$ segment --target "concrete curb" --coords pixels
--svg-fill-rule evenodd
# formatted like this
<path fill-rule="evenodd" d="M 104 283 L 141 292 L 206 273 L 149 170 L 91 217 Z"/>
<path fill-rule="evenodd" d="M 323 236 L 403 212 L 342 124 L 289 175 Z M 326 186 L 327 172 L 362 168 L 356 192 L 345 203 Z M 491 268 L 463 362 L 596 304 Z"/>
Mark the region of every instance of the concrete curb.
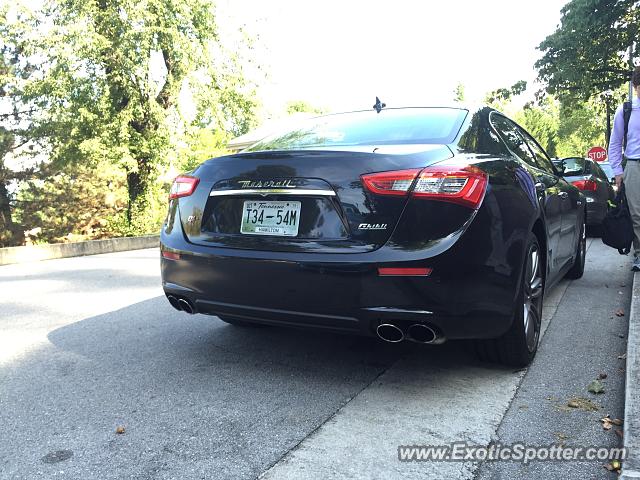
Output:
<path fill-rule="evenodd" d="M 31 262 L 50 259 L 73 257 L 140 249 L 157 247 L 159 243 L 159 235 L 147 235 L 149 236 L 131 237 L 126 237 L 59 244 L 38 245 L 0 248 L 0 265 L 4 265 Z"/>
<path fill-rule="evenodd" d="M 624 439 L 624 446 L 627 450 L 627 458 L 624 462 L 622 472 L 619 478 L 625 480 L 640 479 L 640 273 L 635 273 L 633 280 L 631 306 L 629 314 L 629 326 L 626 363 L 625 398 Z"/>

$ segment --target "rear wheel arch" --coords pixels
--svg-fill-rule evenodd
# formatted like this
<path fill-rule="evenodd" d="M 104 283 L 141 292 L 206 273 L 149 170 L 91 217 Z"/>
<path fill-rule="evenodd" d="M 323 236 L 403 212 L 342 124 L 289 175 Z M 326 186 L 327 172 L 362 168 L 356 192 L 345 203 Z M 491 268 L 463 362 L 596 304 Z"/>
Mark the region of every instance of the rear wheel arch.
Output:
<path fill-rule="evenodd" d="M 528 230 L 524 230 L 526 233 L 523 242 L 518 248 L 519 263 L 518 274 L 515 291 L 514 292 L 514 300 L 519 290 L 523 274 L 522 269 L 524 268 L 527 245 L 527 237 L 531 232 L 537 239 L 545 267 L 542 272 L 545 280 L 546 281 L 548 274 L 548 245 L 546 232 L 543 219 L 539 217 L 534 222 L 529 228 Z"/>
<path fill-rule="evenodd" d="M 528 231 L 524 256 L 524 267 L 521 273 L 521 279 L 514 305 L 514 310 L 510 327 L 503 335 L 497 338 L 478 340 L 474 342 L 477 354 L 481 360 L 519 367 L 523 367 L 529 364 L 535 355 L 539 342 L 545 284 L 544 271 L 541 267 L 539 254 L 543 253 L 541 244 L 535 232 Z"/>
<path fill-rule="evenodd" d="M 547 241 L 547 237 L 546 232 L 542 219 L 538 218 L 534 223 L 532 227 L 531 231 L 536 237 L 540 246 L 540 250 L 543 256 L 544 260 L 545 268 L 543 272 L 546 279 L 548 271 L 548 263 L 547 259 L 548 255 Z"/>

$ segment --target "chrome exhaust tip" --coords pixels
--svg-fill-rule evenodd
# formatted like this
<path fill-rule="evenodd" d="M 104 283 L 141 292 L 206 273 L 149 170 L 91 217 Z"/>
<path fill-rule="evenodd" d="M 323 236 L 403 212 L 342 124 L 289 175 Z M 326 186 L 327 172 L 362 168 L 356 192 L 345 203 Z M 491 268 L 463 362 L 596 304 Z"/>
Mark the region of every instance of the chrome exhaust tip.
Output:
<path fill-rule="evenodd" d="M 167 298 L 172 307 L 180 311 L 182 310 L 182 308 L 179 301 L 175 296 L 171 295 L 167 295 Z"/>
<path fill-rule="evenodd" d="M 423 343 L 427 344 L 435 342 L 437 338 L 437 334 L 433 329 L 426 325 L 422 324 L 413 324 L 408 328 L 407 333 L 408 339 L 418 343 Z"/>
<path fill-rule="evenodd" d="M 391 324 L 380 324 L 376 329 L 377 336 L 383 340 L 392 343 L 396 343 L 401 342 L 404 338 L 404 333 L 398 326 Z"/>
<path fill-rule="evenodd" d="M 182 310 L 189 314 L 193 314 L 195 313 L 195 309 L 191 303 L 191 302 L 185 299 L 181 298 L 178 300 L 181 310 Z"/>

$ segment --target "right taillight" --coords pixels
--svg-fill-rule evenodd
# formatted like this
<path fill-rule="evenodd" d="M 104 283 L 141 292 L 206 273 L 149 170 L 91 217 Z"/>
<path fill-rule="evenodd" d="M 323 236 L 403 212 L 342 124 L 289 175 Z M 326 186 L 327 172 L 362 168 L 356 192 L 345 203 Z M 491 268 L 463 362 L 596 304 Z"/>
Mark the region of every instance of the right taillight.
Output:
<path fill-rule="evenodd" d="M 181 175 L 176 177 L 171 187 L 170 192 L 169 198 L 172 199 L 189 196 L 194 192 L 199 182 L 199 178 L 189 176 L 185 175 Z"/>
<path fill-rule="evenodd" d="M 580 180 L 572 182 L 572 185 L 576 186 L 579 189 L 585 191 L 597 191 L 597 184 L 594 180 L 590 180 L 586 179 L 587 180 Z"/>
<path fill-rule="evenodd" d="M 440 165 L 417 169 L 385 172 L 363 175 L 362 179 L 365 187 L 375 194 L 405 196 L 410 193 L 415 197 L 455 203 L 475 209 L 479 208 L 485 194 L 488 182 L 488 175 L 476 166 L 450 166 Z"/>
<path fill-rule="evenodd" d="M 476 209 L 480 206 L 485 194 L 488 182 L 488 177 L 486 173 L 474 166 L 457 167 L 451 166 L 435 166 L 425 168 L 420 174 L 413 190 L 413 196 L 421 198 L 429 198 L 434 200 L 445 201 L 459 204 Z"/>

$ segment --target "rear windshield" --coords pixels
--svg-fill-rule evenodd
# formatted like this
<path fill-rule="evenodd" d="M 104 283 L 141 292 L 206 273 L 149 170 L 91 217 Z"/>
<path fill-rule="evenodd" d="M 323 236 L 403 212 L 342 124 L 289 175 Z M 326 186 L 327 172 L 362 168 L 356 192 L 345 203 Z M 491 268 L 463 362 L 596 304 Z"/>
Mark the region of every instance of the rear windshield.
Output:
<path fill-rule="evenodd" d="M 445 144 L 453 142 L 467 114 L 467 110 L 454 108 L 407 108 L 403 109 L 386 109 L 377 114 L 374 110 L 330 115 L 306 120 L 299 128 L 266 138 L 244 151 L 294 149 L 320 147 L 336 147 L 366 145 L 412 144 Z"/>
<path fill-rule="evenodd" d="M 585 172 L 585 167 L 586 161 L 582 158 L 576 157 L 574 158 L 566 158 L 559 161 L 560 165 L 564 165 L 564 169 L 563 176 L 570 176 L 583 175 Z"/>

